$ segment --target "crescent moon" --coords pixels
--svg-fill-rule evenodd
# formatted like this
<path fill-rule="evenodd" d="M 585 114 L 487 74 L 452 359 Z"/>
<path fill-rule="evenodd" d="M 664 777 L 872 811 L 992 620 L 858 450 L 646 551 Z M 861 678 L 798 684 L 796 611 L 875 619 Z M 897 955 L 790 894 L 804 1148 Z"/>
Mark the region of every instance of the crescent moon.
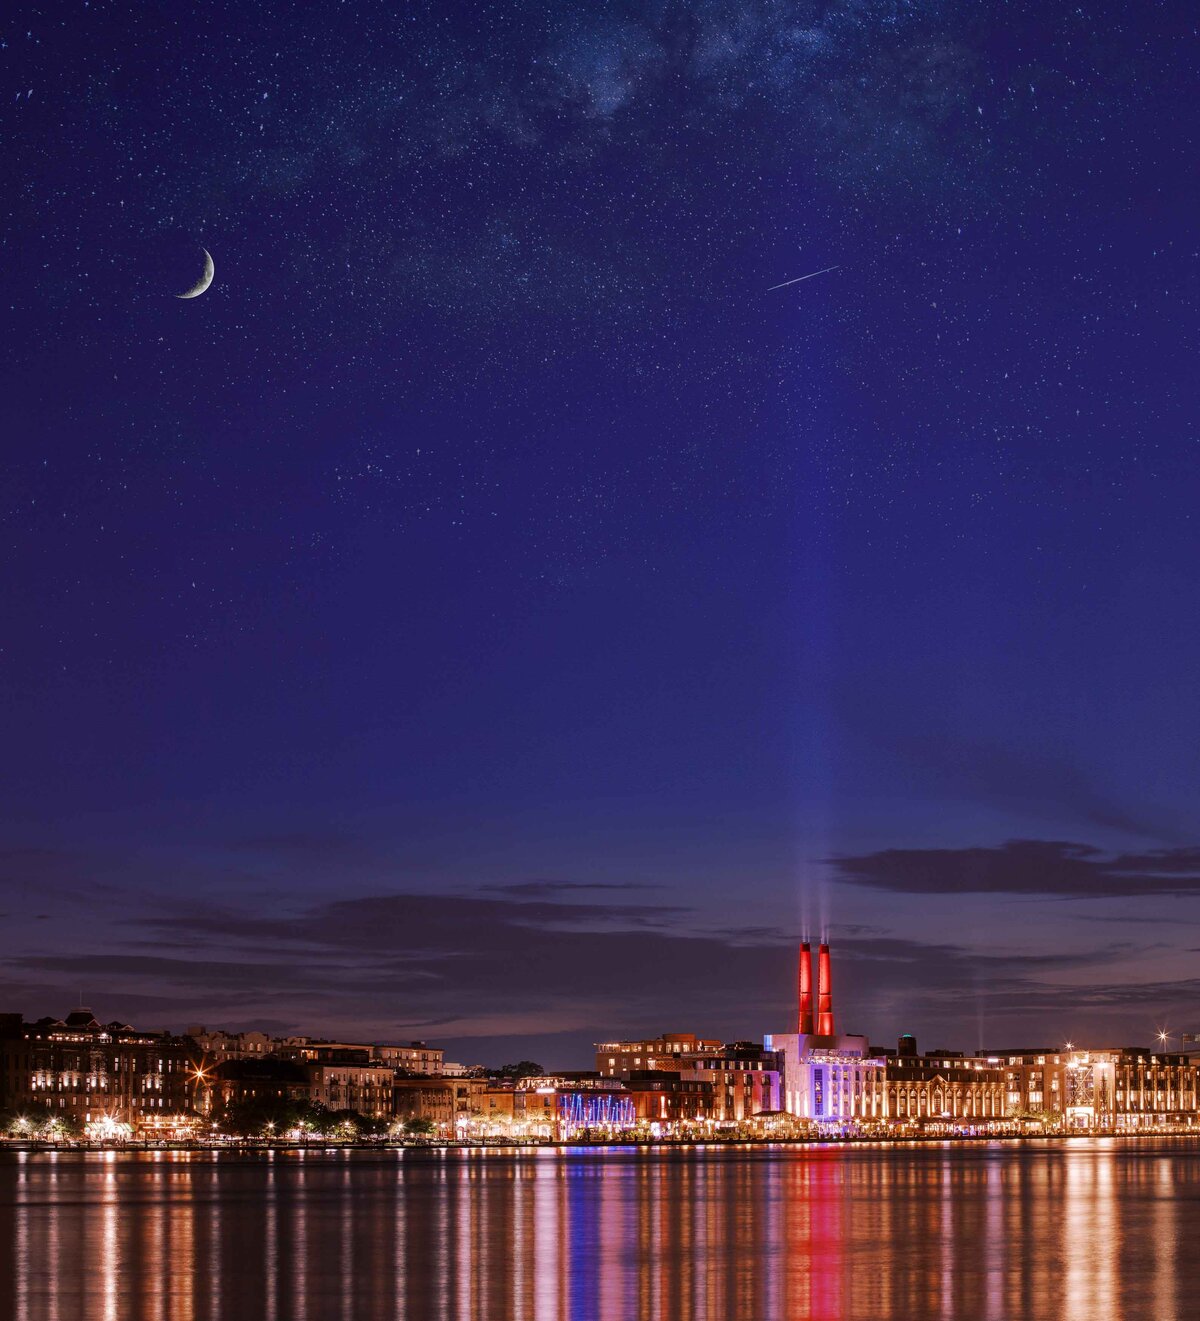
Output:
<path fill-rule="evenodd" d="M 212 257 L 206 249 L 202 248 L 205 259 L 205 267 L 203 273 L 193 286 L 183 293 L 175 295 L 178 299 L 191 299 L 199 296 L 208 289 L 214 277 L 215 269 Z"/>

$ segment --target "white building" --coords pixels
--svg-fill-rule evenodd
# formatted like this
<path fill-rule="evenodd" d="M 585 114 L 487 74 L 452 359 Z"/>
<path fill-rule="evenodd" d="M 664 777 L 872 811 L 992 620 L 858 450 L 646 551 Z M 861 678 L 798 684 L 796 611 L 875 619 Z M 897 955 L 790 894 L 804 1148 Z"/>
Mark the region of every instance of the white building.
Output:
<path fill-rule="evenodd" d="M 792 1032 L 764 1035 L 764 1048 L 778 1052 L 781 1060 L 781 1108 L 788 1113 L 807 1120 L 835 1123 L 850 1120 L 872 1120 L 884 1116 L 885 1059 L 868 1056 L 869 1045 L 866 1037 L 854 1034 L 825 1036 Z"/>

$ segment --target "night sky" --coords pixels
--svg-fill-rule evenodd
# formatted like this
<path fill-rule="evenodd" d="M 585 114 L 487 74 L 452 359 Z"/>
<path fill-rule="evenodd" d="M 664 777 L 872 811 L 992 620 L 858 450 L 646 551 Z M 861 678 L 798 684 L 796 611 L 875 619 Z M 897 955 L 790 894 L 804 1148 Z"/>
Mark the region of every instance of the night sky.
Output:
<path fill-rule="evenodd" d="M 795 938 L 831 933 L 840 1028 L 935 1046 L 1146 1043 L 1156 1027 L 1200 1032 L 1200 439 L 1197 32 L 1189 6 L 853 0 L 672 4 L 63 4 L 9 8 L 0 23 L 2 412 L 0 656 L 0 1007 L 35 1017 L 77 1006 L 147 1026 L 226 1025 L 446 1043 L 455 1058 L 586 1066 L 597 1038 L 667 1029 L 739 1038 L 791 1027 Z M 204 247 L 216 264 L 208 292 L 179 300 L 202 270 Z"/>

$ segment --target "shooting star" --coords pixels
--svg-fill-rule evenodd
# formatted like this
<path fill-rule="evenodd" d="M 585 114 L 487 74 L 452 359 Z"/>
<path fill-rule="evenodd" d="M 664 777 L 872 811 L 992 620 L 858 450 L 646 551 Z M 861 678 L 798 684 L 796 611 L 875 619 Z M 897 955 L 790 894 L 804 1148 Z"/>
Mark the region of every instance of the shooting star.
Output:
<path fill-rule="evenodd" d="M 781 283 L 768 288 L 767 292 L 769 292 L 795 284 L 835 270 L 840 269 L 840 265 L 834 265 Z"/>

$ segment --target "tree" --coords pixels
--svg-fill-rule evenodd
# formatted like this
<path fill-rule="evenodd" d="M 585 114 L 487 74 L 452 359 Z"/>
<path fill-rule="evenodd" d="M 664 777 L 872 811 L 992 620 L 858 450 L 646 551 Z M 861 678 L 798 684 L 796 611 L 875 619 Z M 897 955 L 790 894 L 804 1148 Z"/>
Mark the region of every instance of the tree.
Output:
<path fill-rule="evenodd" d="M 303 1133 L 323 1133 L 330 1120 L 329 1112 L 323 1106 L 280 1098 L 250 1098 L 233 1102 L 218 1116 L 217 1127 L 224 1133 L 245 1137 L 280 1136 L 298 1129 Z"/>
<path fill-rule="evenodd" d="M 0 1112 L 0 1132 L 12 1137 L 48 1140 L 77 1136 L 79 1132 L 79 1122 L 70 1115 L 52 1110 L 44 1104 L 33 1103 L 18 1110 L 8 1109 Z"/>
<path fill-rule="evenodd" d="M 517 1080 L 528 1077 L 541 1075 L 546 1072 L 541 1064 L 528 1060 L 523 1060 L 516 1063 L 503 1065 L 496 1072 L 499 1077 Z"/>
<path fill-rule="evenodd" d="M 344 1109 L 328 1113 L 325 1122 L 325 1134 L 345 1139 L 354 1139 L 379 1135 L 387 1129 L 386 1121 L 370 1117 L 350 1109 Z"/>
<path fill-rule="evenodd" d="M 404 1123 L 404 1130 L 409 1136 L 418 1137 L 425 1137 L 432 1136 L 436 1127 L 432 1119 L 422 1116 L 413 1116 Z"/>

